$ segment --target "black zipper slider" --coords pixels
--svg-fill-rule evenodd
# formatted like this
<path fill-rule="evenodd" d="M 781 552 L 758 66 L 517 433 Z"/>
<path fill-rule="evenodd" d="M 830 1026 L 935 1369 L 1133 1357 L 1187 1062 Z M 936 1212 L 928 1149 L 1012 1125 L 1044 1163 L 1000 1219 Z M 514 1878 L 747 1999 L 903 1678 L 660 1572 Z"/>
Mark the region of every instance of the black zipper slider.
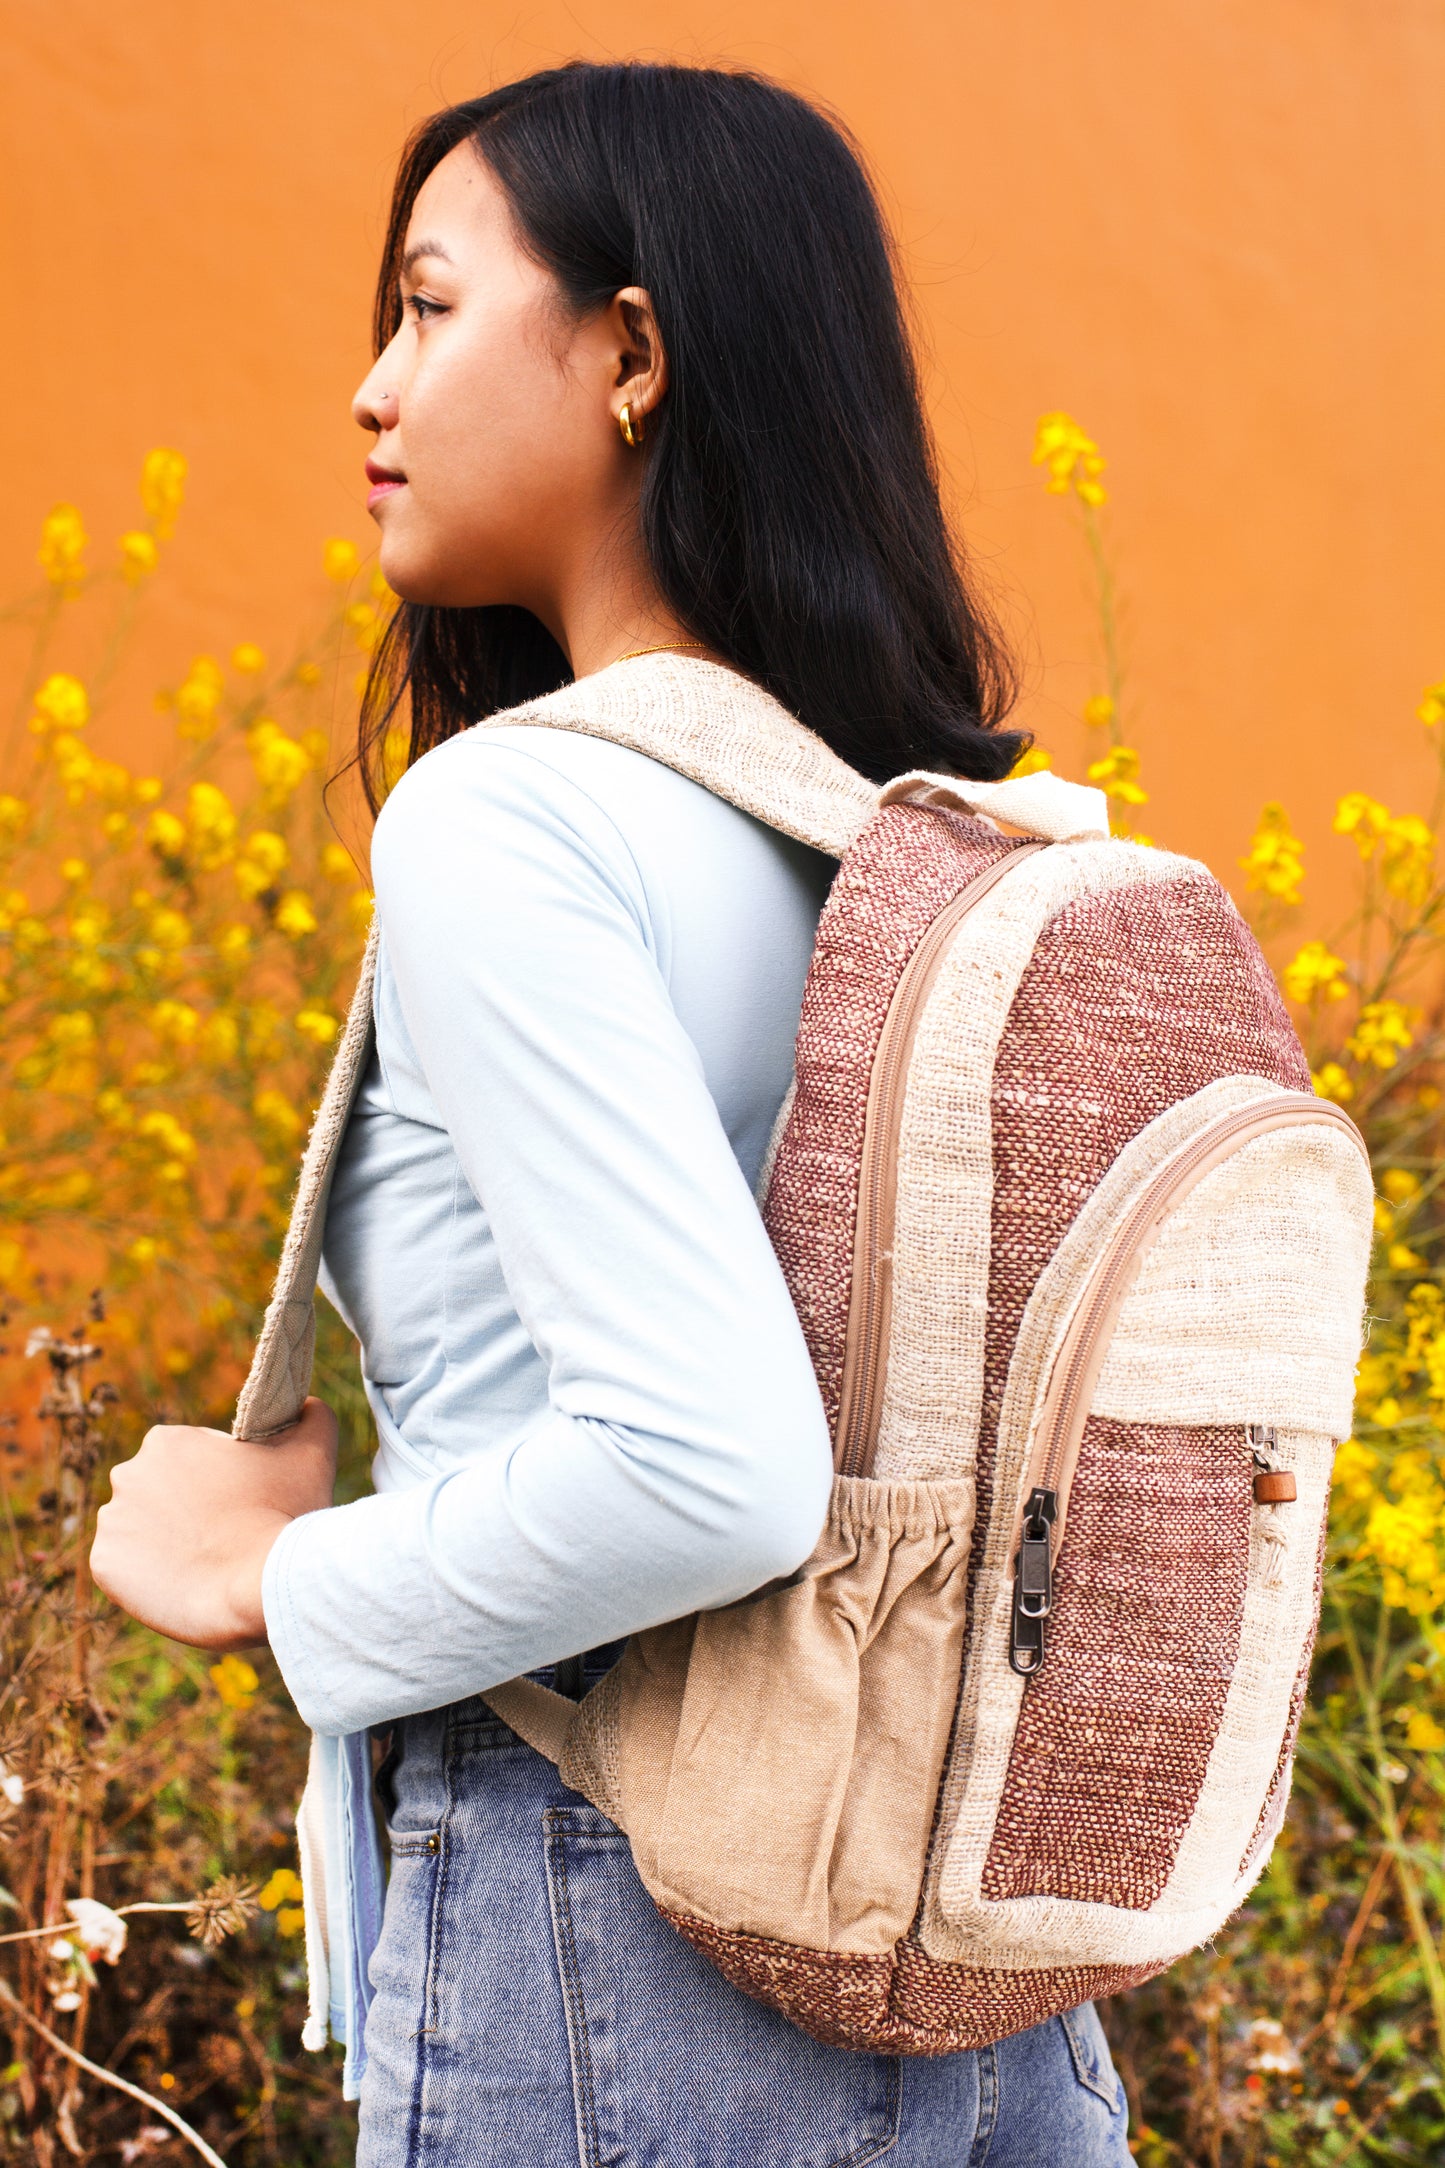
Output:
<path fill-rule="evenodd" d="M 1057 1512 L 1057 1496 L 1053 1490 L 1040 1487 L 1032 1490 L 1023 1517 L 1020 1546 L 1015 1561 L 1010 1652 L 1010 1665 L 1019 1675 L 1030 1676 L 1041 1668 L 1045 1650 L 1045 1623 L 1052 1609 L 1052 1541 Z"/>

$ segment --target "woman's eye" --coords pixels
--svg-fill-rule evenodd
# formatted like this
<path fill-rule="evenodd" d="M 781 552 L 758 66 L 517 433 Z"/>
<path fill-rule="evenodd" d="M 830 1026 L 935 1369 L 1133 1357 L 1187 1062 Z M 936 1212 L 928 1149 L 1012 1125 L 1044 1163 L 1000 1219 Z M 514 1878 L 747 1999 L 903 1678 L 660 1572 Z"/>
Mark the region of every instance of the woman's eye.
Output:
<path fill-rule="evenodd" d="M 418 321 L 424 321 L 435 315 L 445 313 L 442 305 L 419 294 L 413 294 L 405 298 L 404 307 L 409 310 Z"/>

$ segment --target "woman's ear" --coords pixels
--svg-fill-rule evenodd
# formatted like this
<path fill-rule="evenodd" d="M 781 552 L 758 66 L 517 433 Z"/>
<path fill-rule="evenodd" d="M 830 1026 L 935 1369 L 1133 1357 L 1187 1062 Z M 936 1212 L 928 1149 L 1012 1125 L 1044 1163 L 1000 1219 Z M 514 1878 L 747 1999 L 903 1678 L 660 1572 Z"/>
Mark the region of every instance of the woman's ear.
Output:
<path fill-rule="evenodd" d="M 620 289 L 609 306 L 609 320 L 617 351 L 617 367 L 612 398 L 614 418 L 619 417 L 623 406 L 627 405 L 634 426 L 647 420 L 657 409 L 667 389 L 669 367 L 648 292 L 639 286 Z"/>

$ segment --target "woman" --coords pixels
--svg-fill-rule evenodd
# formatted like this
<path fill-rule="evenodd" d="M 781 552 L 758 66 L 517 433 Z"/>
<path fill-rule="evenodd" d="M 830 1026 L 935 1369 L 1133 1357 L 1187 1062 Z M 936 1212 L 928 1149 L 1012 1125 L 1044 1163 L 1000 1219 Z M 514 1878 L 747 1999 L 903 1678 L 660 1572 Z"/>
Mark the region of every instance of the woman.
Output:
<path fill-rule="evenodd" d="M 326 1288 L 357 1335 L 380 1440 L 374 1498 L 330 1506 L 334 1424 L 314 1400 L 290 1435 L 263 1447 L 177 1426 L 151 1432 L 100 1518 L 98 1580 L 149 1624 L 209 1648 L 269 1639 L 303 1717 L 327 1737 L 392 1731 L 381 1787 L 394 1854 L 383 1929 L 370 1967 L 359 2159 L 371 2168 L 580 2161 L 830 2168 L 890 2154 L 902 2165 L 1125 2162 L 1123 2098 L 1092 2008 L 973 2053 L 899 2061 L 823 2047 L 729 1986 L 653 1912 L 621 1836 L 474 1697 L 528 1670 L 577 1692 L 635 1629 L 742 1597 L 808 1556 L 827 1506 L 831 1447 L 802 1337 L 751 1198 L 789 1073 L 802 987 L 831 864 L 623 745 L 546 724 L 547 716 L 715 703 L 741 730 L 778 701 L 873 780 L 918 767 L 996 778 L 1015 760 L 1005 665 L 949 545 L 882 223 L 858 162 L 836 127 L 762 79 L 702 69 L 572 66 L 515 84 L 425 122 L 402 160 L 377 302 L 377 361 L 357 396 L 385 574 L 404 602 L 371 678 L 361 741 L 366 774 L 405 699 L 411 762 L 376 824 L 376 1048 L 343 1144 L 326 1224 Z M 542 698 L 516 725 L 466 726 Z"/>

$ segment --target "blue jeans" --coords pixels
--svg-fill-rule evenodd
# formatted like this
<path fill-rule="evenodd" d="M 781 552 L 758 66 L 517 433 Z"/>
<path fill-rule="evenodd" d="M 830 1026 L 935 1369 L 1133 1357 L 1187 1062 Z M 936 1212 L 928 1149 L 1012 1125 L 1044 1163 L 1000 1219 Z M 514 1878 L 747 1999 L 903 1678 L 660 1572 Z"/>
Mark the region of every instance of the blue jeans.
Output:
<path fill-rule="evenodd" d="M 358 2168 L 858 2168 L 879 2158 L 903 2168 L 1127 2168 L 1125 2098 L 1092 2004 L 980 2050 L 933 2058 L 878 2056 L 825 2047 L 729 1984 L 657 1914 L 635 1871 L 625 1837 L 476 1700 L 399 1726 L 399 1758 L 382 1780 L 393 1854 L 383 1930 L 370 1970 L 376 1993 L 366 2032 L 369 2067 L 362 2083 Z"/>

